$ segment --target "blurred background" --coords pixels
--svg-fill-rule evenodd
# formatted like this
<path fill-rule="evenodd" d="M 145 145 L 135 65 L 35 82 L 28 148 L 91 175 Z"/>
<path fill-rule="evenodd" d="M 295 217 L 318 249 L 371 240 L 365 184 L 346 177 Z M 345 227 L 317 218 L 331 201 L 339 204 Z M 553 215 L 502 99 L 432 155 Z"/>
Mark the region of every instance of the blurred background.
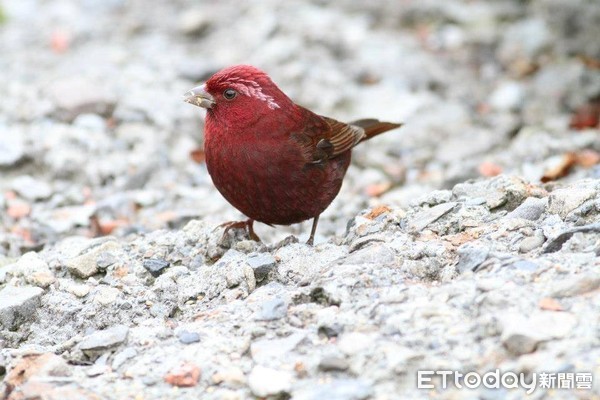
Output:
<path fill-rule="evenodd" d="M 405 122 L 405 126 L 358 147 L 341 194 L 321 218 L 318 241 L 345 230 L 347 220 L 368 205 L 387 204 L 403 207 L 426 192 L 475 178 L 514 173 L 533 182 L 599 177 L 600 47 L 600 3 L 596 0 L 516 0 L 280 1 L 0 0 L 0 244 L 0 256 L 15 256 L 73 234 L 95 236 L 111 234 L 121 236 L 163 228 L 178 228 L 194 217 L 216 224 L 242 217 L 214 190 L 203 162 L 202 141 L 203 111 L 182 102 L 182 93 L 225 66 L 247 62 L 265 70 L 292 99 L 318 113 L 346 121 L 368 117 Z M 305 235 L 311 226 L 306 223 L 289 228 L 256 227 L 263 240 L 271 241 L 291 233 Z"/>

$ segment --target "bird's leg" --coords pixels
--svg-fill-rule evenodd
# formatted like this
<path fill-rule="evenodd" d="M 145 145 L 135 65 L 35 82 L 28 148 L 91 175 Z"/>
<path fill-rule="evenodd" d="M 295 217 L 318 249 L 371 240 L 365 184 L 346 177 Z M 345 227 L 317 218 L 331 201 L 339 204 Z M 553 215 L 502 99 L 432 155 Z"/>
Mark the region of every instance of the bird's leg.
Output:
<path fill-rule="evenodd" d="M 223 236 L 227 235 L 230 229 L 243 229 L 247 230 L 249 238 L 254 241 L 260 242 L 261 241 L 253 229 L 253 224 L 254 220 L 249 219 L 245 221 L 233 221 L 224 223 L 218 226 L 221 227 L 225 227 L 224 231 Z"/>
<path fill-rule="evenodd" d="M 313 220 L 310 236 L 307 242 L 308 245 L 312 246 L 314 242 L 314 238 L 318 222 L 319 218 L 319 215 L 317 215 Z"/>

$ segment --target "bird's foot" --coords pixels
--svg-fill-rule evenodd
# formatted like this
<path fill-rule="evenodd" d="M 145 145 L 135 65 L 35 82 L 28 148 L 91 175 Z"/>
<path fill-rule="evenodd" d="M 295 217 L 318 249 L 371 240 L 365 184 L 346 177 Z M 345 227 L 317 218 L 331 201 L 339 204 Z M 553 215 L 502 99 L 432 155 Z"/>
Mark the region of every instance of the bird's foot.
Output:
<path fill-rule="evenodd" d="M 224 228 L 223 237 L 225 237 L 229 231 L 229 230 L 234 229 L 242 229 L 246 230 L 250 239 L 257 242 L 261 241 L 257 234 L 253 231 L 253 224 L 254 220 L 250 219 L 244 221 L 233 221 L 224 223 L 218 226 L 219 227 Z"/>

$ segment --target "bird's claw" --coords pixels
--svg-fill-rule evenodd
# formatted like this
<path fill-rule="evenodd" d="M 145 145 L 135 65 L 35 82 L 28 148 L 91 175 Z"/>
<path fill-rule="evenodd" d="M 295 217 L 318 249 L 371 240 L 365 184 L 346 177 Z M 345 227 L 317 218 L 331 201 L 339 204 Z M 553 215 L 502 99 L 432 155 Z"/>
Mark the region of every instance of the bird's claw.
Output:
<path fill-rule="evenodd" d="M 262 242 L 258 236 L 253 229 L 253 220 L 250 219 L 245 221 L 232 221 L 224 223 L 219 225 L 218 228 L 224 228 L 223 239 L 228 234 L 229 230 L 234 229 L 243 229 L 247 231 L 249 239 L 258 242 Z"/>

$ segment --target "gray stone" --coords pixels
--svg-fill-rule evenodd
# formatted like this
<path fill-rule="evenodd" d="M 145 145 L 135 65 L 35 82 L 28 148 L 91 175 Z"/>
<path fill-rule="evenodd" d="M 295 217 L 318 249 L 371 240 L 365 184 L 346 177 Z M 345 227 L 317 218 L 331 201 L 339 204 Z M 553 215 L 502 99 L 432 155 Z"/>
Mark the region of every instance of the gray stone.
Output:
<path fill-rule="evenodd" d="M 322 371 L 326 372 L 331 371 L 346 371 L 349 367 L 349 363 L 344 358 L 335 356 L 326 356 L 321 359 L 319 363 L 318 368 Z"/>
<path fill-rule="evenodd" d="M 118 346 L 126 341 L 128 335 L 129 329 L 126 325 L 117 325 L 110 328 L 92 333 L 83 338 L 83 340 L 79 343 L 78 348 L 84 352 L 89 357 L 93 358 L 94 356 L 98 356 L 108 350 Z"/>
<path fill-rule="evenodd" d="M 247 258 L 247 262 L 253 270 L 257 282 L 259 282 L 266 278 L 270 272 L 276 268 L 277 262 L 275 258 L 271 254 L 267 253 L 256 253 L 251 255 Z"/>
<path fill-rule="evenodd" d="M 263 303 L 260 309 L 256 314 L 255 319 L 259 321 L 271 321 L 280 319 L 284 318 L 287 314 L 288 305 L 284 299 L 280 297 L 276 297 Z"/>
<path fill-rule="evenodd" d="M 449 202 L 447 203 L 443 203 L 432 207 L 421 212 L 415 216 L 413 218 L 409 225 L 412 230 L 418 232 L 424 229 L 430 224 L 434 222 L 455 208 L 458 203 L 454 202 Z"/>
<path fill-rule="evenodd" d="M 313 382 L 313 383 L 293 392 L 293 396 L 294 400 L 320 400 L 324 399 L 333 400 L 364 400 L 370 398 L 373 394 L 373 390 L 372 386 L 363 380 L 353 379 L 335 379 L 327 383 L 319 382 Z"/>
<path fill-rule="evenodd" d="M 99 254 L 97 259 L 96 262 L 98 269 L 103 270 L 116 263 L 118 260 L 117 256 L 113 253 L 108 251 L 104 251 Z"/>
<path fill-rule="evenodd" d="M 259 397 L 266 397 L 284 394 L 290 392 L 292 384 L 292 375 L 290 372 L 268 368 L 263 366 L 257 365 L 252 370 L 248 377 L 248 384 L 253 394 Z"/>
<path fill-rule="evenodd" d="M 16 263 L 11 266 L 7 266 L 7 269 L 10 269 L 9 273 L 15 277 L 22 277 L 27 283 L 44 288 L 46 288 L 56 281 L 56 278 L 50 270 L 48 265 L 36 252 L 28 252 L 21 257 Z"/>
<path fill-rule="evenodd" d="M 559 251 L 562 247 L 564 243 L 568 241 L 574 234 L 580 232 L 584 233 L 593 232 L 600 232 L 600 223 L 595 223 L 593 224 L 585 225 L 572 228 L 561 233 L 555 237 L 550 240 L 549 239 L 541 253 L 551 253 Z"/>
<path fill-rule="evenodd" d="M 519 253 L 527 253 L 537 248 L 541 247 L 544 243 L 546 239 L 543 235 L 544 234 L 540 232 L 532 236 L 524 238 L 519 244 Z"/>
<path fill-rule="evenodd" d="M 300 332 L 298 333 L 294 333 L 287 337 L 279 339 L 263 339 L 252 342 L 250 348 L 250 352 L 253 360 L 257 363 L 266 364 L 274 360 L 280 360 L 285 355 L 294 350 L 306 337 L 305 333 Z"/>
<path fill-rule="evenodd" d="M 0 168 L 6 167 L 10 167 L 15 165 L 25 158 L 25 147 L 23 142 L 20 137 L 3 133 L 0 137 Z"/>
<path fill-rule="evenodd" d="M 0 291 L 0 326 L 6 329 L 13 330 L 17 329 L 20 325 L 33 319 L 37 309 L 40 305 L 43 288 L 26 286 L 21 287 L 7 286 Z"/>
<path fill-rule="evenodd" d="M 153 277 L 157 277 L 161 275 L 170 265 L 168 261 L 161 259 L 147 259 L 143 261 L 143 266 Z"/>
<path fill-rule="evenodd" d="M 524 315 L 510 312 L 500 316 L 502 327 L 503 325 L 501 339 L 504 346 L 512 353 L 516 355 L 520 355 L 533 352 L 541 342 L 550 340 L 563 338 L 570 333 L 572 329 L 577 323 L 577 318 L 571 314 L 563 312 L 543 311 L 535 311 L 526 317 Z"/>
<path fill-rule="evenodd" d="M 457 250 L 459 256 L 459 260 L 456 267 L 459 273 L 463 273 L 467 271 L 475 271 L 479 265 L 480 265 L 486 260 L 488 256 L 490 251 L 489 247 L 475 246 L 469 243 L 460 246 Z"/>
<path fill-rule="evenodd" d="M 91 80 L 78 76 L 71 77 L 52 82 L 48 89 L 49 94 L 57 108 L 56 113 L 58 117 L 67 121 L 71 121 L 81 114 L 92 113 L 102 115 L 109 115 L 114 109 L 116 102 L 115 93 L 112 93 L 108 87 L 104 85 L 98 85 Z"/>
<path fill-rule="evenodd" d="M 600 275 L 596 273 L 591 274 L 587 273 L 579 276 L 573 276 L 560 281 L 553 282 L 549 294 L 550 297 L 560 298 L 577 296 L 598 289 L 600 286 Z"/>
<path fill-rule="evenodd" d="M 180 342 L 184 344 L 188 344 L 195 343 L 200 341 L 200 335 L 196 332 L 192 332 L 185 330 L 181 330 L 178 334 L 178 338 Z"/>
<path fill-rule="evenodd" d="M 52 188 L 47 182 L 35 179 L 29 175 L 24 175 L 16 178 L 12 181 L 11 186 L 20 196 L 28 200 L 33 201 L 45 199 L 52 195 Z"/>
<path fill-rule="evenodd" d="M 121 351 L 116 354 L 115 355 L 112 362 L 112 370 L 116 370 L 121 367 L 124 363 L 131 359 L 135 357 L 138 353 L 136 349 L 132 347 L 127 347 Z"/>
<path fill-rule="evenodd" d="M 538 270 L 539 266 L 539 265 L 533 262 L 526 260 L 519 260 L 510 264 L 510 267 L 513 268 L 524 271 L 532 272 Z"/>
<path fill-rule="evenodd" d="M 521 106 L 524 99 L 524 89 L 522 84 L 512 81 L 508 81 L 500 84 L 491 94 L 489 100 L 490 105 L 495 109 L 505 111 L 518 110 Z"/>
<path fill-rule="evenodd" d="M 505 218 L 521 218 L 529 220 L 534 221 L 538 220 L 545 210 L 547 206 L 548 202 L 548 198 L 542 198 L 528 197 L 525 201 L 514 210 L 508 214 Z"/>
<path fill-rule="evenodd" d="M 67 268 L 70 273 L 81 278 L 87 278 L 99 272 L 97 261 L 100 254 L 109 251 L 116 251 L 121 249 L 121 247 L 116 241 L 110 240 L 93 244 L 85 250 L 83 254 L 68 260 L 66 263 Z"/>
<path fill-rule="evenodd" d="M 548 205 L 548 213 L 559 214 L 562 219 L 566 218 L 569 213 L 574 210 L 586 201 L 595 197 L 596 195 L 596 190 L 584 187 L 581 188 L 577 187 L 572 187 L 568 188 L 563 188 L 552 191 L 549 196 Z"/>

